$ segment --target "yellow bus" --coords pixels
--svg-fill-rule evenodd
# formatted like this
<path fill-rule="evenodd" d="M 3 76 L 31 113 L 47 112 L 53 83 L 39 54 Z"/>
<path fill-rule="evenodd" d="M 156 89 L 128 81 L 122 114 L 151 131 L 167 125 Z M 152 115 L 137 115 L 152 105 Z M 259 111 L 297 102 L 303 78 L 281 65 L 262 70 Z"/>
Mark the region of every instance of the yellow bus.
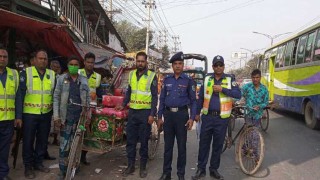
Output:
<path fill-rule="evenodd" d="M 270 94 L 270 99 L 276 108 L 280 108 L 295 112 L 304 115 L 306 124 L 309 128 L 316 129 L 320 127 L 320 22 L 285 40 L 274 45 L 265 51 L 264 57 L 260 62 L 260 68 L 262 72 L 262 83 L 267 86 Z"/>

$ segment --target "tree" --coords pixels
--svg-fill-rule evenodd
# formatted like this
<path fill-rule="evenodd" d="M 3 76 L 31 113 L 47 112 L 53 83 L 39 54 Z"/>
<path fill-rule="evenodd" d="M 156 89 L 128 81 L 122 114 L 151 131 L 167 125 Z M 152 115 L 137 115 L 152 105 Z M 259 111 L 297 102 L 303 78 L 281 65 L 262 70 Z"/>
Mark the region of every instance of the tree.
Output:
<path fill-rule="evenodd" d="M 117 31 L 122 39 L 126 45 L 128 49 L 128 52 L 132 52 L 142 50 L 144 50 L 146 45 L 146 35 L 147 29 L 145 28 L 139 28 L 128 21 L 124 20 L 123 21 L 117 22 L 114 24 Z M 151 42 L 153 37 L 151 32 L 150 35 L 149 42 Z"/>

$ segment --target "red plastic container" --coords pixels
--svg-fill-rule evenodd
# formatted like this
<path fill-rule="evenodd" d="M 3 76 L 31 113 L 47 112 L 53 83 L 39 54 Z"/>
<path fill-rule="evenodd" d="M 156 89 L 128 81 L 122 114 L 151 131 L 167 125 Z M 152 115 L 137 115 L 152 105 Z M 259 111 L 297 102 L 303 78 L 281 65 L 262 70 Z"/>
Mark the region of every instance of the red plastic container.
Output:
<path fill-rule="evenodd" d="M 117 96 L 103 95 L 103 99 L 102 102 L 104 106 L 109 107 L 115 107 L 119 105 L 122 105 L 124 100 L 124 97 L 122 96 Z"/>
<path fill-rule="evenodd" d="M 112 116 L 116 116 L 116 118 L 123 119 L 127 118 L 128 116 L 128 111 L 127 109 L 120 111 L 118 111 L 113 108 L 101 108 L 103 109 L 98 109 L 96 110 L 96 114 L 103 115 Z"/>

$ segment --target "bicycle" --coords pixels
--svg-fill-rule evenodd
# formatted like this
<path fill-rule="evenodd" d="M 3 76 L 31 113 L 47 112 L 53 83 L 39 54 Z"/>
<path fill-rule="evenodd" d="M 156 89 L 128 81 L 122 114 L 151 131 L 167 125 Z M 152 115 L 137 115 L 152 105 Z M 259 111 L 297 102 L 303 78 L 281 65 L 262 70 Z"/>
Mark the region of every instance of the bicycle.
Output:
<path fill-rule="evenodd" d="M 71 99 L 70 104 L 83 107 L 82 108 L 82 110 L 75 134 L 70 148 L 70 152 L 68 158 L 68 164 L 67 171 L 65 176 L 65 180 L 70 180 L 74 178 L 77 170 L 79 168 L 80 164 L 81 155 L 83 140 L 86 129 L 85 126 L 85 121 L 86 121 L 88 117 L 88 113 L 90 112 L 91 108 L 95 108 L 97 106 L 89 105 L 91 106 L 86 106 L 72 102 L 72 100 Z"/>
<path fill-rule="evenodd" d="M 266 132 L 269 126 L 269 113 L 268 109 L 270 108 L 267 107 L 265 108 L 264 109 L 262 117 L 260 121 L 260 126 L 263 131 Z"/>
<path fill-rule="evenodd" d="M 239 136 L 239 141 L 235 148 L 236 159 L 239 159 L 240 167 L 243 172 L 248 175 L 252 175 L 258 170 L 262 163 L 264 156 L 264 139 L 261 133 L 258 128 L 254 126 L 250 123 L 247 122 L 253 119 L 246 117 L 248 107 L 244 106 L 235 106 L 232 110 L 231 118 L 228 123 L 227 133 L 222 153 L 228 148 L 231 148 L 232 144 L 233 146 Z M 232 121 L 236 121 L 234 120 L 238 118 L 245 118 L 245 122 L 237 134 L 233 138 L 232 133 Z"/>

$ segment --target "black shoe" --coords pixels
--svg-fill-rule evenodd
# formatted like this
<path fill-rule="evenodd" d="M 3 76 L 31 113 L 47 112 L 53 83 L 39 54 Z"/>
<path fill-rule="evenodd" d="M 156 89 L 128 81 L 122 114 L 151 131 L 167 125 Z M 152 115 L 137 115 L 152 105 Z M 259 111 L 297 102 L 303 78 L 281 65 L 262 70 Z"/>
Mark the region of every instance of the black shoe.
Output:
<path fill-rule="evenodd" d="M 162 174 L 162 175 L 159 180 L 171 180 L 171 175 L 169 174 Z"/>
<path fill-rule="evenodd" d="M 224 180 L 224 178 L 217 170 L 214 170 L 210 171 L 210 176 L 216 179 L 223 180 Z"/>
<path fill-rule="evenodd" d="M 146 164 L 141 164 L 140 167 L 140 178 L 145 178 L 147 175 Z"/>
<path fill-rule="evenodd" d="M 24 171 L 25 178 L 30 179 L 34 179 L 36 177 L 34 172 L 32 168 L 25 168 L 25 173 Z"/>
<path fill-rule="evenodd" d="M 51 156 L 48 154 L 47 153 L 44 157 L 45 160 L 56 160 L 56 158 Z"/>
<path fill-rule="evenodd" d="M 50 171 L 50 169 L 42 165 L 38 165 L 40 166 L 35 166 L 34 169 L 35 170 L 46 173 L 49 173 Z"/>
<path fill-rule="evenodd" d="M 91 165 L 90 164 L 90 162 L 88 162 L 86 156 L 88 151 L 86 151 L 82 150 L 81 155 L 81 163 L 87 166 Z"/>
<path fill-rule="evenodd" d="M 3 180 L 13 180 L 8 176 L 7 176 L 2 179 Z"/>
<path fill-rule="evenodd" d="M 206 172 L 204 170 L 198 169 L 195 175 L 193 177 L 192 175 L 192 180 L 197 180 L 201 179 L 201 178 L 206 176 Z"/>
<path fill-rule="evenodd" d="M 184 175 L 178 175 L 178 180 L 185 180 L 185 179 Z"/>
<path fill-rule="evenodd" d="M 89 162 L 85 159 L 81 159 L 81 163 L 87 166 L 91 165 L 90 164 L 90 162 Z"/>
<path fill-rule="evenodd" d="M 124 178 L 125 177 L 131 174 L 135 171 L 135 166 L 133 165 L 128 165 L 128 166 L 123 173 Z"/>

